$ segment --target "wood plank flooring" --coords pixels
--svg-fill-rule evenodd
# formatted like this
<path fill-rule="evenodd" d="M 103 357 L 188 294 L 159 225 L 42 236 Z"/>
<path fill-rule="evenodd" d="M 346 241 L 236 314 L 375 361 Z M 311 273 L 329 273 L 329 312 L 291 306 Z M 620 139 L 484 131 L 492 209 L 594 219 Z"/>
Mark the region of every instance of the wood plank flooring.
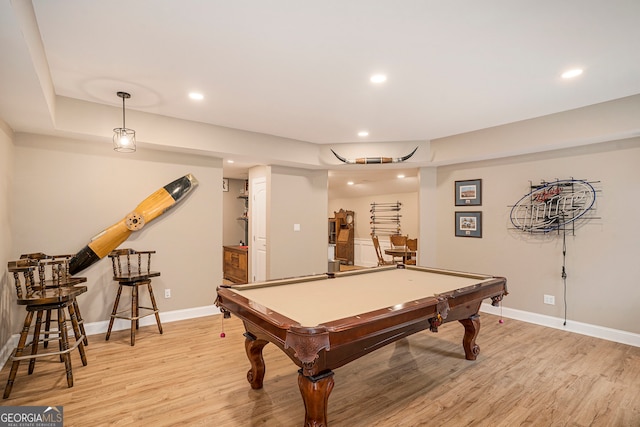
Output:
<path fill-rule="evenodd" d="M 437 334 L 424 331 L 374 352 L 335 371 L 335 387 L 329 398 L 328 421 L 330 426 L 360 427 L 381 426 L 589 426 L 640 427 L 640 348 L 628 346 L 508 319 L 500 325 L 496 316 L 483 314 L 478 342 L 482 351 L 475 362 L 465 360 L 461 342 L 464 328 L 456 322 L 442 326 Z M 155 326 L 140 328 L 134 348 L 129 345 L 129 330 L 116 331 L 107 343 L 102 335 L 89 336 L 88 366 L 83 367 L 76 352 L 73 358 L 75 384 L 73 388 L 66 387 L 63 365 L 56 360 L 39 360 L 34 375 L 27 375 L 27 364 L 22 364 L 11 396 L 0 405 L 63 405 L 65 426 L 299 426 L 303 424 L 304 411 L 297 383 L 297 367 L 274 345 L 266 345 L 264 353 L 267 369 L 263 390 L 252 390 L 245 378 L 249 365 L 244 350 L 243 326 L 237 318 L 224 320 L 226 338 L 220 338 L 221 316 L 212 316 L 164 324 L 164 335 L 159 335 Z M 4 387 L 9 371 L 8 363 L 0 373 L 0 384 Z"/>

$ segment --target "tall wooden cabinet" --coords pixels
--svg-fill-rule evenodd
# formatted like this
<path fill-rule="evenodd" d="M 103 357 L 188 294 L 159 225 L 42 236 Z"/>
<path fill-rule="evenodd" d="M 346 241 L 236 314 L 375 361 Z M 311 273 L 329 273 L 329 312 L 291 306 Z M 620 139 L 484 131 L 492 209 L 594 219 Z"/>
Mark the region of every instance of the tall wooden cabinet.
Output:
<path fill-rule="evenodd" d="M 335 239 L 336 248 L 335 253 L 335 259 L 339 261 L 343 264 L 350 265 L 354 265 L 354 212 L 341 209 L 334 213 L 335 227 L 336 234 Z"/>

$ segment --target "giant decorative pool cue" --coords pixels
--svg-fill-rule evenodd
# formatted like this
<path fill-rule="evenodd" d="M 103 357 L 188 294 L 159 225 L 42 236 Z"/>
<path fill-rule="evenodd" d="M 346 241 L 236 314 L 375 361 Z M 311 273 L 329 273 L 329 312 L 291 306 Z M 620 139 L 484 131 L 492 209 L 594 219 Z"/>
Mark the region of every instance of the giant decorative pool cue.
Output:
<path fill-rule="evenodd" d="M 352 159 L 347 159 L 339 155 L 333 150 L 331 149 L 332 153 L 341 161 L 348 164 L 373 164 L 392 163 L 396 163 L 403 162 L 410 158 L 417 151 L 418 147 L 416 147 L 411 153 L 405 156 L 397 158 L 387 157 L 368 157 Z"/>
<path fill-rule="evenodd" d="M 166 185 L 152 194 L 140 203 L 135 209 L 119 222 L 104 230 L 92 238 L 88 245 L 78 252 L 70 261 L 69 272 L 73 275 L 83 270 L 104 257 L 126 240 L 133 231 L 139 230 L 145 225 L 164 213 L 178 203 L 198 185 L 196 178 L 190 173 Z"/>

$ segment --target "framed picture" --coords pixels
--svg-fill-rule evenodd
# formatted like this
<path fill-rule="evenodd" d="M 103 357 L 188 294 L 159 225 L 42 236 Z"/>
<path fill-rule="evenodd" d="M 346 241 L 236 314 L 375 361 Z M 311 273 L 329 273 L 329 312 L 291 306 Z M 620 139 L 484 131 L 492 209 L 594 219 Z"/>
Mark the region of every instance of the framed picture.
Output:
<path fill-rule="evenodd" d="M 473 237 L 482 238 L 482 212 L 460 212 L 458 210 L 455 214 L 455 236 L 460 237 Z"/>
<path fill-rule="evenodd" d="M 455 181 L 455 206 L 481 206 L 482 202 L 482 179 L 477 179 L 475 180 Z"/>
<path fill-rule="evenodd" d="M 223 192 L 228 192 L 229 190 L 229 179 L 227 178 L 223 178 L 222 182 L 222 186 Z"/>

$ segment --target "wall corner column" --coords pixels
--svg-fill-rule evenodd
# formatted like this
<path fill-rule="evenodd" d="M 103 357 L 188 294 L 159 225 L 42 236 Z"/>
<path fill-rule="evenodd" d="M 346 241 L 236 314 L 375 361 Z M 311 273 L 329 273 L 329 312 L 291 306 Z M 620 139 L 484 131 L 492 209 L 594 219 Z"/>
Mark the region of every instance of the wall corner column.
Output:
<path fill-rule="evenodd" d="M 419 184 L 418 199 L 419 213 L 418 226 L 419 230 L 418 251 L 418 257 L 417 264 L 423 266 L 437 266 L 437 257 L 436 259 L 437 247 L 436 241 L 437 235 L 437 223 L 436 219 L 437 207 L 437 167 L 423 167 L 418 170 Z"/>

